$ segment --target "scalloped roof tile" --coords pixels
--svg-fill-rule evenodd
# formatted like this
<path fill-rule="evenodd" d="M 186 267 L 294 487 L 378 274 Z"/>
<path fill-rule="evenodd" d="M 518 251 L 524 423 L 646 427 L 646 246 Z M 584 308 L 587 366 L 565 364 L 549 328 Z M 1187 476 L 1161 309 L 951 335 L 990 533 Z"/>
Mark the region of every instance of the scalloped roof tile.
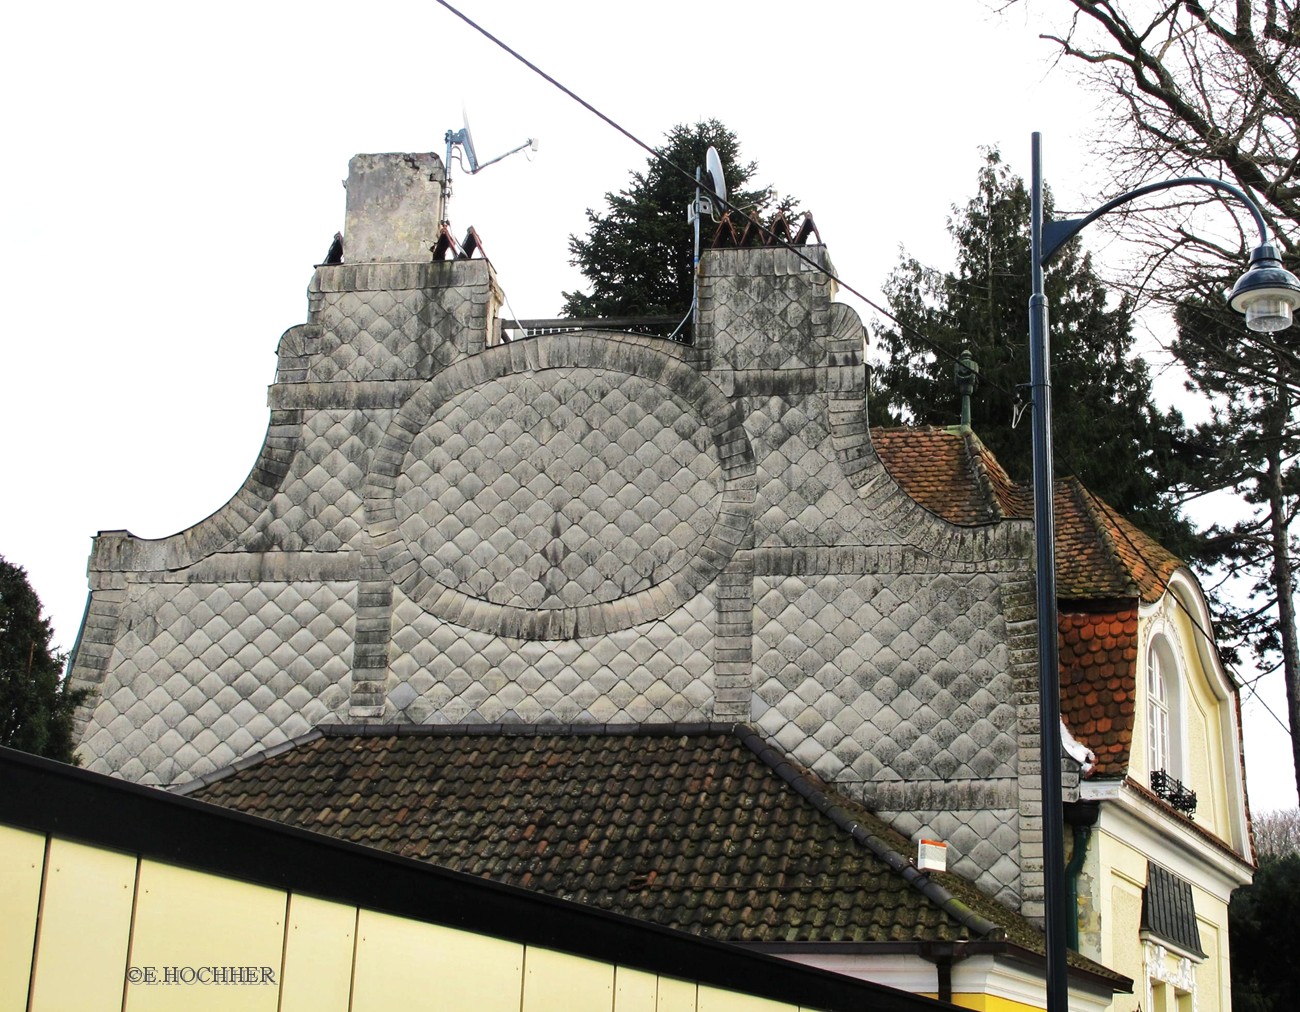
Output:
<path fill-rule="evenodd" d="M 1060 612 L 1058 624 L 1061 674 L 1061 715 L 1073 735 L 1096 754 L 1095 776 L 1124 777 L 1128 767 L 1135 714 L 1138 612 L 1136 603 L 1132 601 L 1093 612 Z"/>

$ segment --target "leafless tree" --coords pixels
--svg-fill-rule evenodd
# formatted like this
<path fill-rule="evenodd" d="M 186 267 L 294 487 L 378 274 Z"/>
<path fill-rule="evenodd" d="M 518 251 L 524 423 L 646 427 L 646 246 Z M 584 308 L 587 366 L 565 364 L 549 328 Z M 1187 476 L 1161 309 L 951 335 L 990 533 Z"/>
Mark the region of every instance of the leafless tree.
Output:
<path fill-rule="evenodd" d="M 1295 808 L 1265 813 L 1253 819 L 1254 841 L 1258 860 L 1276 859 L 1300 852 L 1300 809 Z"/>
<path fill-rule="evenodd" d="M 1300 0 L 1023 0 L 1054 27 L 1042 35 L 1056 46 L 1060 60 L 1076 65 L 1106 99 L 1111 119 L 1097 145 L 1117 192 L 1169 177 L 1206 174 L 1234 182 L 1257 202 L 1287 267 L 1300 272 Z M 1171 349 L 1187 369 L 1191 386 L 1210 397 L 1216 416 L 1189 450 L 1199 480 L 1182 491 L 1188 499 L 1227 488 L 1240 496 L 1244 519 L 1206 531 L 1206 556 L 1247 581 L 1252 598 L 1246 607 L 1228 611 L 1227 631 L 1260 658 L 1266 670 L 1280 667 L 1286 680 L 1291 728 L 1300 730 L 1300 649 L 1294 604 L 1296 541 L 1292 532 L 1300 498 L 1300 433 L 1295 408 L 1300 402 L 1300 361 L 1294 347 L 1268 338 L 1248 338 L 1222 306 L 1222 288 L 1235 277 L 1258 240 L 1248 216 L 1216 190 L 1182 187 L 1148 200 L 1121 221 L 1122 233 L 1141 250 L 1135 290 L 1140 297 L 1164 299 L 1177 308 L 1178 336 Z M 1300 735 L 1292 734 L 1300 793 Z"/>

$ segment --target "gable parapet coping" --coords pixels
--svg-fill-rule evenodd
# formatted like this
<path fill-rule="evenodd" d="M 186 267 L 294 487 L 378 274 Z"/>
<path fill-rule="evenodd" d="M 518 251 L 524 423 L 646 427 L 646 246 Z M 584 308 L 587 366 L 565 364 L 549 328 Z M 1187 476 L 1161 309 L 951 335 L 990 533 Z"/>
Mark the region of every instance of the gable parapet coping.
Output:
<path fill-rule="evenodd" d="M 244 519 L 251 507 L 261 514 L 288 475 L 291 461 L 302 445 L 302 412 L 275 410 L 255 464 L 240 489 L 224 505 L 200 522 L 176 534 L 160 539 L 141 539 L 125 531 L 103 531 L 95 538 L 88 567 L 91 572 L 109 570 L 124 572 L 183 568 L 230 545 L 248 526 Z"/>
<path fill-rule="evenodd" d="M 491 268 L 487 260 L 465 260 L 435 261 L 431 260 L 414 262 L 378 262 L 354 264 L 322 265 L 316 268 L 308 287 L 308 295 L 364 291 L 389 291 L 486 286 L 492 282 Z"/>

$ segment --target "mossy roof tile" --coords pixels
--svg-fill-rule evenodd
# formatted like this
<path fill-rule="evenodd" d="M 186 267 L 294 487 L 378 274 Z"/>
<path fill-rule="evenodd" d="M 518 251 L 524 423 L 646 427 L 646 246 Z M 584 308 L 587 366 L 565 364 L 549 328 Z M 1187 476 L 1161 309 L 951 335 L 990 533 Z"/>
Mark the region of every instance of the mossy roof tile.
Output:
<path fill-rule="evenodd" d="M 1042 937 L 1029 923 L 956 876 L 925 876 L 910 869 L 910 843 L 873 814 L 778 753 L 744 725 L 712 725 L 687 731 L 679 726 L 644 725 L 574 733 L 565 729 L 438 729 L 332 728 L 296 747 L 220 775 L 192 793 L 200 799 L 481 876 L 596 905 L 717 939 L 748 942 L 872 942 L 1006 937 L 1015 944 L 1042 951 Z"/>

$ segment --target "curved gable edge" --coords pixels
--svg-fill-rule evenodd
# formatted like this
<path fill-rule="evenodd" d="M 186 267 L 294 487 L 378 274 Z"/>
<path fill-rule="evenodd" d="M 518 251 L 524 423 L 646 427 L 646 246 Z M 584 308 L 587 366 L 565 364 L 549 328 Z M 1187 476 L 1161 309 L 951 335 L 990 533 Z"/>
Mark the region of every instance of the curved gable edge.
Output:
<path fill-rule="evenodd" d="M 1144 659 L 1155 629 L 1166 635 L 1178 635 L 1179 626 L 1171 617 L 1181 611 L 1192 628 L 1191 643 L 1182 634 L 1177 637 L 1184 658 L 1195 659 L 1195 670 L 1201 673 L 1212 696 L 1219 702 L 1217 728 L 1222 755 L 1223 783 L 1215 786 L 1223 790 L 1228 819 L 1225 842 L 1247 861 L 1253 858 L 1249 828 L 1249 809 L 1245 786 L 1244 752 L 1240 716 L 1239 686 L 1235 677 L 1224 665 L 1215 641 L 1213 617 L 1198 580 L 1188 568 L 1180 567 L 1170 577 L 1165 591 L 1157 601 L 1141 605 L 1142 631 L 1139 653 Z M 1170 620 L 1160 621 L 1162 615 L 1170 616 Z"/>

